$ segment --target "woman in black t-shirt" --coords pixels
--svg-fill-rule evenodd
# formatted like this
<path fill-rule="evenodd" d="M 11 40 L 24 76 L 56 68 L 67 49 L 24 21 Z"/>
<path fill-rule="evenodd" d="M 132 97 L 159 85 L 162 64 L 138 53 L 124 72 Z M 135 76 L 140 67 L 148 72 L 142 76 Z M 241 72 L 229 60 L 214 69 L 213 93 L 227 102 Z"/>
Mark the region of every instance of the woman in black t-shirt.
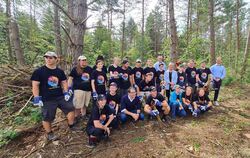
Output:
<path fill-rule="evenodd" d="M 205 112 L 211 109 L 212 105 L 212 103 L 209 98 L 208 95 L 205 94 L 205 92 L 204 88 L 199 88 L 197 94 L 197 95 L 194 99 L 194 100 L 193 104 L 194 108 L 193 116 L 197 117 L 198 114 L 202 112 L 204 113 Z"/>
<path fill-rule="evenodd" d="M 91 75 L 91 85 L 93 93 L 93 98 L 96 99 L 98 95 L 102 94 L 106 94 L 107 81 L 107 77 L 105 72 L 103 70 L 102 72 L 103 65 L 103 61 L 99 60 L 96 63 L 96 67 L 97 67 L 95 71 L 94 69 Z"/>
<path fill-rule="evenodd" d="M 183 92 L 182 99 L 182 104 L 185 110 L 186 109 L 190 110 L 191 113 L 193 113 L 193 106 L 192 108 L 193 98 L 192 89 L 190 86 L 186 87 L 185 92 L 184 94 Z"/>

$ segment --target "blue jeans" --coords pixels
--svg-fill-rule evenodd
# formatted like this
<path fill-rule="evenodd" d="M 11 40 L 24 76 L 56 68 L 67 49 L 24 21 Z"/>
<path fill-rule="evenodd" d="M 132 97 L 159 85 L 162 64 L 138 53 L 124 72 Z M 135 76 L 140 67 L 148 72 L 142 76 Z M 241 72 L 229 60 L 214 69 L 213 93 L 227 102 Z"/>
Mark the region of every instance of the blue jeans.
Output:
<path fill-rule="evenodd" d="M 171 117 L 175 119 L 177 114 L 178 116 L 182 117 L 186 116 L 186 110 L 185 112 L 184 108 L 180 110 L 179 107 L 181 106 L 177 103 L 170 103 L 171 113 Z"/>
<path fill-rule="evenodd" d="M 130 118 L 132 117 L 128 115 L 122 112 L 121 111 L 120 118 L 122 124 L 126 123 L 126 122 L 129 116 Z M 143 122 L 144 118 L 144 114 L 142 113 L 139 114 L 139 119 L 137 120 L 142 120 Z M 132 110 L 134 111 L 129 111 L 136 114 L 137 112 L 137 110 Z"/>

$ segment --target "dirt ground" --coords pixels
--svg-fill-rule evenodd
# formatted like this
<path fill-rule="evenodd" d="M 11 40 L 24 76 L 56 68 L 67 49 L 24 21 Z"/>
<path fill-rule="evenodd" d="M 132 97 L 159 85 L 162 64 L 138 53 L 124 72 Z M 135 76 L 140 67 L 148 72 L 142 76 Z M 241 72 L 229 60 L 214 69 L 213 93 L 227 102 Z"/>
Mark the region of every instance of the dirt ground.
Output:
<path fill-rule="evenodd" d="M 128 124 L 120 130 L 113 131 L 110 142 L 102 142 L 94 149 L 90 149 L 85 146 L 87 142 L 87 137 L 85 132 L 70 132 L 67 128 L 65 121 L 61 121 L 54 126 L 55 133 L 60 134 L 60 140 L 52 143 L 45 142 L 44 134 L 41 128 L 33 132 L 24 135 L 11 142 L 0 150 L 0 157 L 43 157 L 47 158 L 78 157 L 91 157 L 102 158 L 107 157 L 111 158 L 116 157 L 128 158 L 147 157 L 157 158 L 161 157 L 166 158 L 171 157 L 201 157 L 210 158 L 221 157 L 225 158 L 236 157 L 241 157 L 250 158 L 250 104 L 249 100 L 250 86 L 231 86 L 229 87 L 223 87 L 221 92 L 220 99 L 221 106 L 215 107 L 207 113 L 196 119 L 190 116 L 183 119 L 179 118 L 176 123 L 167 124 L 167 127 L 163 127 L 156 121 L 146 121 L 135 124 L 131 123 Z M 61 119 L 60 117 L 57 121 Z"/>

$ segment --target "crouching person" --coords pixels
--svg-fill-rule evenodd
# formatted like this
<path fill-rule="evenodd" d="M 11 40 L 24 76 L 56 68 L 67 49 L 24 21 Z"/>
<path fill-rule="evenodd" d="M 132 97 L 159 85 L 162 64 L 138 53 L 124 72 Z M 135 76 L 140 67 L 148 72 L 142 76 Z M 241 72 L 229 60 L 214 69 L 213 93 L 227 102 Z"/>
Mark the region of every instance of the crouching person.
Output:
<path fill-rule="evenodd" d="M 182 105 L 184 109 L 190 111 L 191 114 L 193 114 L 193 109 L 192 105 L 193 101 L 194 98 L 192 94 L 193 94 L 192 91 L 192 87 L 188 86 L 187 88 L 186 86 L 185 92 L 182 96 Z"/>
<path fill-rule="evenodd" d="M 114 129 L 118 127 L 118 122 L 116 118 L 114 118 L 112 111 L 106 103 L 107 102 L 106 99 L 105 95 L 99 95 L 97 99 L 97 106 L 93 106 L 93 107 L 90 118 L 87 124 L 86 131 L 89 137 L 89 141 L 87 147 L 92 148 L 94 148 L 95 147 L 97 142 L 104 139 L 105 140 L 107 140 L 110 134 L 111 130 L 111 128 Z"/>
<path fill-rule="evenodd" d="M 208 95 L 205 94 L 205 92 L 204 88 L 200 88 L 199 90 L 198 88 L 198 93 L 196 97 L 195 96 L 193 104 L 194 108 L 193 116 L 196 117 L 201 113 L 203 113 L 211 109 L 212 105 L 212 103 L 209 98 Z"/>
<path fill-rule="evenodd" d="M 161 114 L 162 115 L 161 119 L 164 121 L 166 121 L 166 116 L 169 112 L 170 111 L 170 107 L 169 107 L 165 98 L 158 92 L 157 91 L 156 87 L 151 87 L 150 94 L 146 101 L 146 106 L 145 104 L 144 110 L 149 116 L 156 117 Z"/>
<path fill-rule="evenodd" d="M 175 85 L 174 87 L 174 91 L 173 91 L 170 96 L 170 100 L 171 116 L 171 117 L 174 122 L 176 118 L 176 114 L 177 115 L 181 117 L 185 117 L 186 116 L 186 112 L 183 107 L 182 104 L 182 95 L 181 90 L 179 85 Z"/>
<path fill-rule="evenodd" d="M 128 118 L 132 118 L 134 121 L 143 120 L 144 120 L 144 115 L 145 114 L 141 113 L 141 102 L 138 96 L 136 96 L 136 89 L 134 87 L 130 87 L 128 90 L 128 94 L 123 96 L 121 100 L 121 112 L 120 119 L 122 123 L 122 124 L 126 123 L 126 122 Z"/>

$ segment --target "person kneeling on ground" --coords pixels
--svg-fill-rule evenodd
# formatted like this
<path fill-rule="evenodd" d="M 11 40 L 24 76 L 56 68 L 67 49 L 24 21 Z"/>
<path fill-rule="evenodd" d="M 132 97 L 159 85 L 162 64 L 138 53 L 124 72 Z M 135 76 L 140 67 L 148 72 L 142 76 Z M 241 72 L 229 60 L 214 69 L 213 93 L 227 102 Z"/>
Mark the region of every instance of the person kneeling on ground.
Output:
<path fill-rule="evenodd" d="M 183 108 L 187 110 L 188 109 L 193 115 L 193 109 L 192 105 L 194 97 L 193 98 L 192 91 L 192 87 L 188 86 L 188 88 L 187 86 L 185 92 L 182 96 L 182 106 L 185 107 Z"/>
<path fill-rule="evenodd" d="M 162 120 L 165 121 L 166 121 L 166 116 L 169 112 L 170 111 L 170 107 L 169 107 L 165 98 L 159 93 L 155 87 L 151 87 L 151 89 L 149 97 L 147 98 L 145 108 L 144 106 L 144 111 L 151 116 L 154 117 L 158 116 L 161 112 L 162 114 Z"/>
<path fill-rule="evenodd" d="M 186 116 L 186 112 L 183 107 L 182 104 L 182 95 L 181 90 L 179 85 L 175 85 L 174 87 L 174 91 L 171 93 L 170 98 L 171 115 L 172 120 L 175 121 L 176 117 L 176 115 L 178 115 L 182 117 Z"/>
<path fill-rule="evenodd" d="M 212 105 L 212 103 L 209 98 L 208 95 L 205 95 L 205 91 L 204 88 L 200 88 L 199 90 L 198 88 L 198 93 L 196 97 L 195 96 L 193 104 L 194 108 L 193 116 L 197 117 L 199 115 L 197 114 L 203 113 L 211 109 Z"/>
<path fill-rule="evenodd" d="M 128 94 L 123 96 L 121 100 L 121 112 L 120 119 L 123 124 L 126 122 L 128 117 L 132 117 L 134 121 L 140 120 L 144 120 L 144 115 L 145 114 L 141 113 L 141 102 L 138 96 L 136 96 L 136 91 L 134 87 L 130 87 L 128 90 Z"/>
<path fill-rule="evenodd" d="M 102 139 L 107 140 L 110 134 L 110 131 L 112 127 L 114 129 L 118 127 L 118 122 L 116 118 L 114 118 L 112 111 L 106 103 L 106 99 L 105 95 L 102 95 L 102 94 L 98 96 L 97 101 L 97 106 L 93 106 L 93 107 L 90 118 L 87 124 L 86 131 L 89 137 L 89 141 L 87 147 L 92 148 L 96 146 L 97 141 L 104 140 Z"/>
<path fill-rule="evenodd" d="M 113 111 L 114 117 L 117 117 L 119 110 L 119 106 L 121 99 L 120 95 L 117 92 L 117 84 L 115 82 L 111 82 L 113 83 L 110 83 L 110 87 L 108 92 L 107 95 L 107 102 L 111 110 Z"/>

